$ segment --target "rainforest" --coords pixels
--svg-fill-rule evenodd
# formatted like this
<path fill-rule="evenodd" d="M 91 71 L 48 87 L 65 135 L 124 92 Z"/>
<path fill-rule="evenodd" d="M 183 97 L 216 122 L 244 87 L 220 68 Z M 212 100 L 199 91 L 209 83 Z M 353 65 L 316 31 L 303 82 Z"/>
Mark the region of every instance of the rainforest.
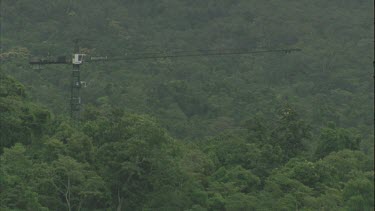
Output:
<path fill-rule="evenodd" d="M 106 0 L 2 0 L 1 5 L 0 103 L 0 210 L 53 210 L 86 211 L 113 210 L 176 211 L 339 210 L 374 211 L 374 3 L 363 0 L 175 0 Z M 79 116 L 71 117 L 72 76 L 79 81 Z M 78 52 L 85 55 L 79 70 L 80 77 L 74 76 L 71 57 Z M 36 57 L 56 63 L 37 65 L 30 65 L 31 59 Z M 271 51 L 262 53 L 226 53 L 227 49 L 233 52 Z M 292 52 L 284 52 L 277 49 L 300 49 Z M 84 62 L 90 57 L 97 62 Z M 80 49 L 73 49 L 78 40 Z M 130 57 L 138 59 L 114 59 Z"/>

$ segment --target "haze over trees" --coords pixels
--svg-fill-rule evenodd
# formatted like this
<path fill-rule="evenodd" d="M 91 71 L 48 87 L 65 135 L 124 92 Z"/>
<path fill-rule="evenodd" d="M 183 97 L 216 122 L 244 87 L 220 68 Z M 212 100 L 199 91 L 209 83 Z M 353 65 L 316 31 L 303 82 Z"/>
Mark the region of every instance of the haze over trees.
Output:
<path fill-rule="evenodd" d="M 0 140 L 0 210 L 192 210 L 374 210 L 374 200 L 373 47 L 373 6 L 370 1 L 346 0 L 334 1 L 314 0 L 265 1 L 257 0 L 154 1 L 40 0 L 3 0 L 1 6 Z M 175 58 L 135 61 L 120 61 L 81 65 L 82 78 L 88 85 L 82 92 L 83 104 L 82 121 L 75 125 L 69 118 L 70 65 L 51 65 L 35 71 L 28 63 L 29 56 L 55 57 L 62 55 L 71 56 L 74 38 L 82 38 L 82 52 L 98 56 L 122 56 L 139 53 L 156 53 L 203 49 L 265 49 L 302 48 L 302 52 L 186 58 Z"/>

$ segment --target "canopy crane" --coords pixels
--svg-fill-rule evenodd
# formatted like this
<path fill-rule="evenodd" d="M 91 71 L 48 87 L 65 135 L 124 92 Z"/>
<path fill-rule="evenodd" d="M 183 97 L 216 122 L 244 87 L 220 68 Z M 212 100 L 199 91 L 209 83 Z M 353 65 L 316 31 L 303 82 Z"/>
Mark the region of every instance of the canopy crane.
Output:
<path fill-rule="evenodd" d="M 128 55 L 124 57 L 93 56 L 88 55 L 80 53 L 80 49 L 78 43 L 80 39 L 74 39 L 75 45 L 74 51 L 71 57 L 65 56 L 60 56 L 52 59 L 50 58 L 32 58 L 28 64 L 42 66 L 40 65 L 59 64 L 69 64 L 73 67 L 71 75 L 71 85 L 70 108 L 70 114 L 73 121 L 77 122 L 80 120 L 81 102 L 80 90 L 82 86 L 86 83 L 80 80 L 80 65 L 86 62 L 91 63 L 91 62 L 106 61 L 124 61 L 137 60 L 154 59 L 177 58 L 190 57 L 213 56 L 238 55 L 254 54 L 275 53 L 290 53 L 296 51 L 301 51 L 301 49 L 294 48 L 288 49 L 266 49 L 260 50 L 238 49 L 230 49 L 208 50 L 179 51 L 167 53 L 148 53 L 140 56 L 139 54 Z"/>

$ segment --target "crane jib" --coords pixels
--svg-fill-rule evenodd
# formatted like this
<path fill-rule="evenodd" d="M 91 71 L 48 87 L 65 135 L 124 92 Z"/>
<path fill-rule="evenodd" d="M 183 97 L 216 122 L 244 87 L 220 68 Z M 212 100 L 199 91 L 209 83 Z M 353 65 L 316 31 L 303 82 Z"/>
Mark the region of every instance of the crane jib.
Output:
<path fill-rule="evenodd" d="M 59 56 L 55 58 L 51 58 L 50 56 L 38 58 L 36 57 L 30 59 L 29 64 L 36 65 L 39 69 L 41 65 L 56 64 L 72 64 L 73 66 L 72 74 L 71 79 L 71 96 L 70 100 L 71 112 L 71 118 L 77 123 L 80 118 L 80 111 L 81 103 L 80 90 L 82 86 L 86 87 L 86 82 L 80 80 L 80 65 L 86 62 L 115 61 L 154 59 L 176 58 L 191 57 L 216 56 L 234 55 L 238 55 L 272 53 L 290 53 L 296 51 L 303 51 L 300 49 L 295 48 L 293 49 L 266 49 L 260 50 L 238 49 L 218 49 L 198 50 L 176 51 L 161 53 L 128 54 L 122 57 L 114 57 L 100 56 L 86 57 L 86 54 L 80 53 L 78 44 L 78 40 L 75 40 L 76 45 L 72 57 L 68 56 Z"/>
<path fill-rule="evenodd" d="M 134 60 L 157 59 L 174 58 L 193 57 L 214 56 L 237 55 L 255 54 L 272 53 L 281 52 L 286 53 L 290 53 L 296 51 L 301 51 L 301 49 L 293 48 L 295 49 L 280 49 L 260 50 L 254 51 L 244 50 L 240 50 L 240 51 L 233 49 L 210 50 L 206 50 L 206 52 L 202 53 L 203 50 L 189 51 L 185 51 L 175 52 L 174 54 L 170 53 L 161 54 L 141 55 L 128 55 L 124 57 L 114 57 L 108 58 L 107 56 L 97 57 L 92 57 L 89 59 L 85 61 L 88 62 L 93 62 L 106 60 L 111 61 L 119 61 Z"/>

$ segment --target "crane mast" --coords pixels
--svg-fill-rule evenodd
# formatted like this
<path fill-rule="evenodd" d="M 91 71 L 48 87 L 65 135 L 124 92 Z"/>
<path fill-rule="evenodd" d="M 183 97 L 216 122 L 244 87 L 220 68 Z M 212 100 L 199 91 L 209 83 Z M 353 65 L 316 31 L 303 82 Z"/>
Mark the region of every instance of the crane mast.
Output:
<path fill-rule="evenodd" d="M 81 100 L 80 91 L 82 84 L 80 77 L 80 66 L 83 62 L 83 58 L 86 54 L 80 54 L 80 48 L 78 42 L 80 41 L 77 39 L 73 41 L 75 42 L 74 53 L 72 57 L 72 65 L 71 86 L 70 108 L 70 115 L 73 120 L 79 120 L 80 118 L 81 106 Z"/>

